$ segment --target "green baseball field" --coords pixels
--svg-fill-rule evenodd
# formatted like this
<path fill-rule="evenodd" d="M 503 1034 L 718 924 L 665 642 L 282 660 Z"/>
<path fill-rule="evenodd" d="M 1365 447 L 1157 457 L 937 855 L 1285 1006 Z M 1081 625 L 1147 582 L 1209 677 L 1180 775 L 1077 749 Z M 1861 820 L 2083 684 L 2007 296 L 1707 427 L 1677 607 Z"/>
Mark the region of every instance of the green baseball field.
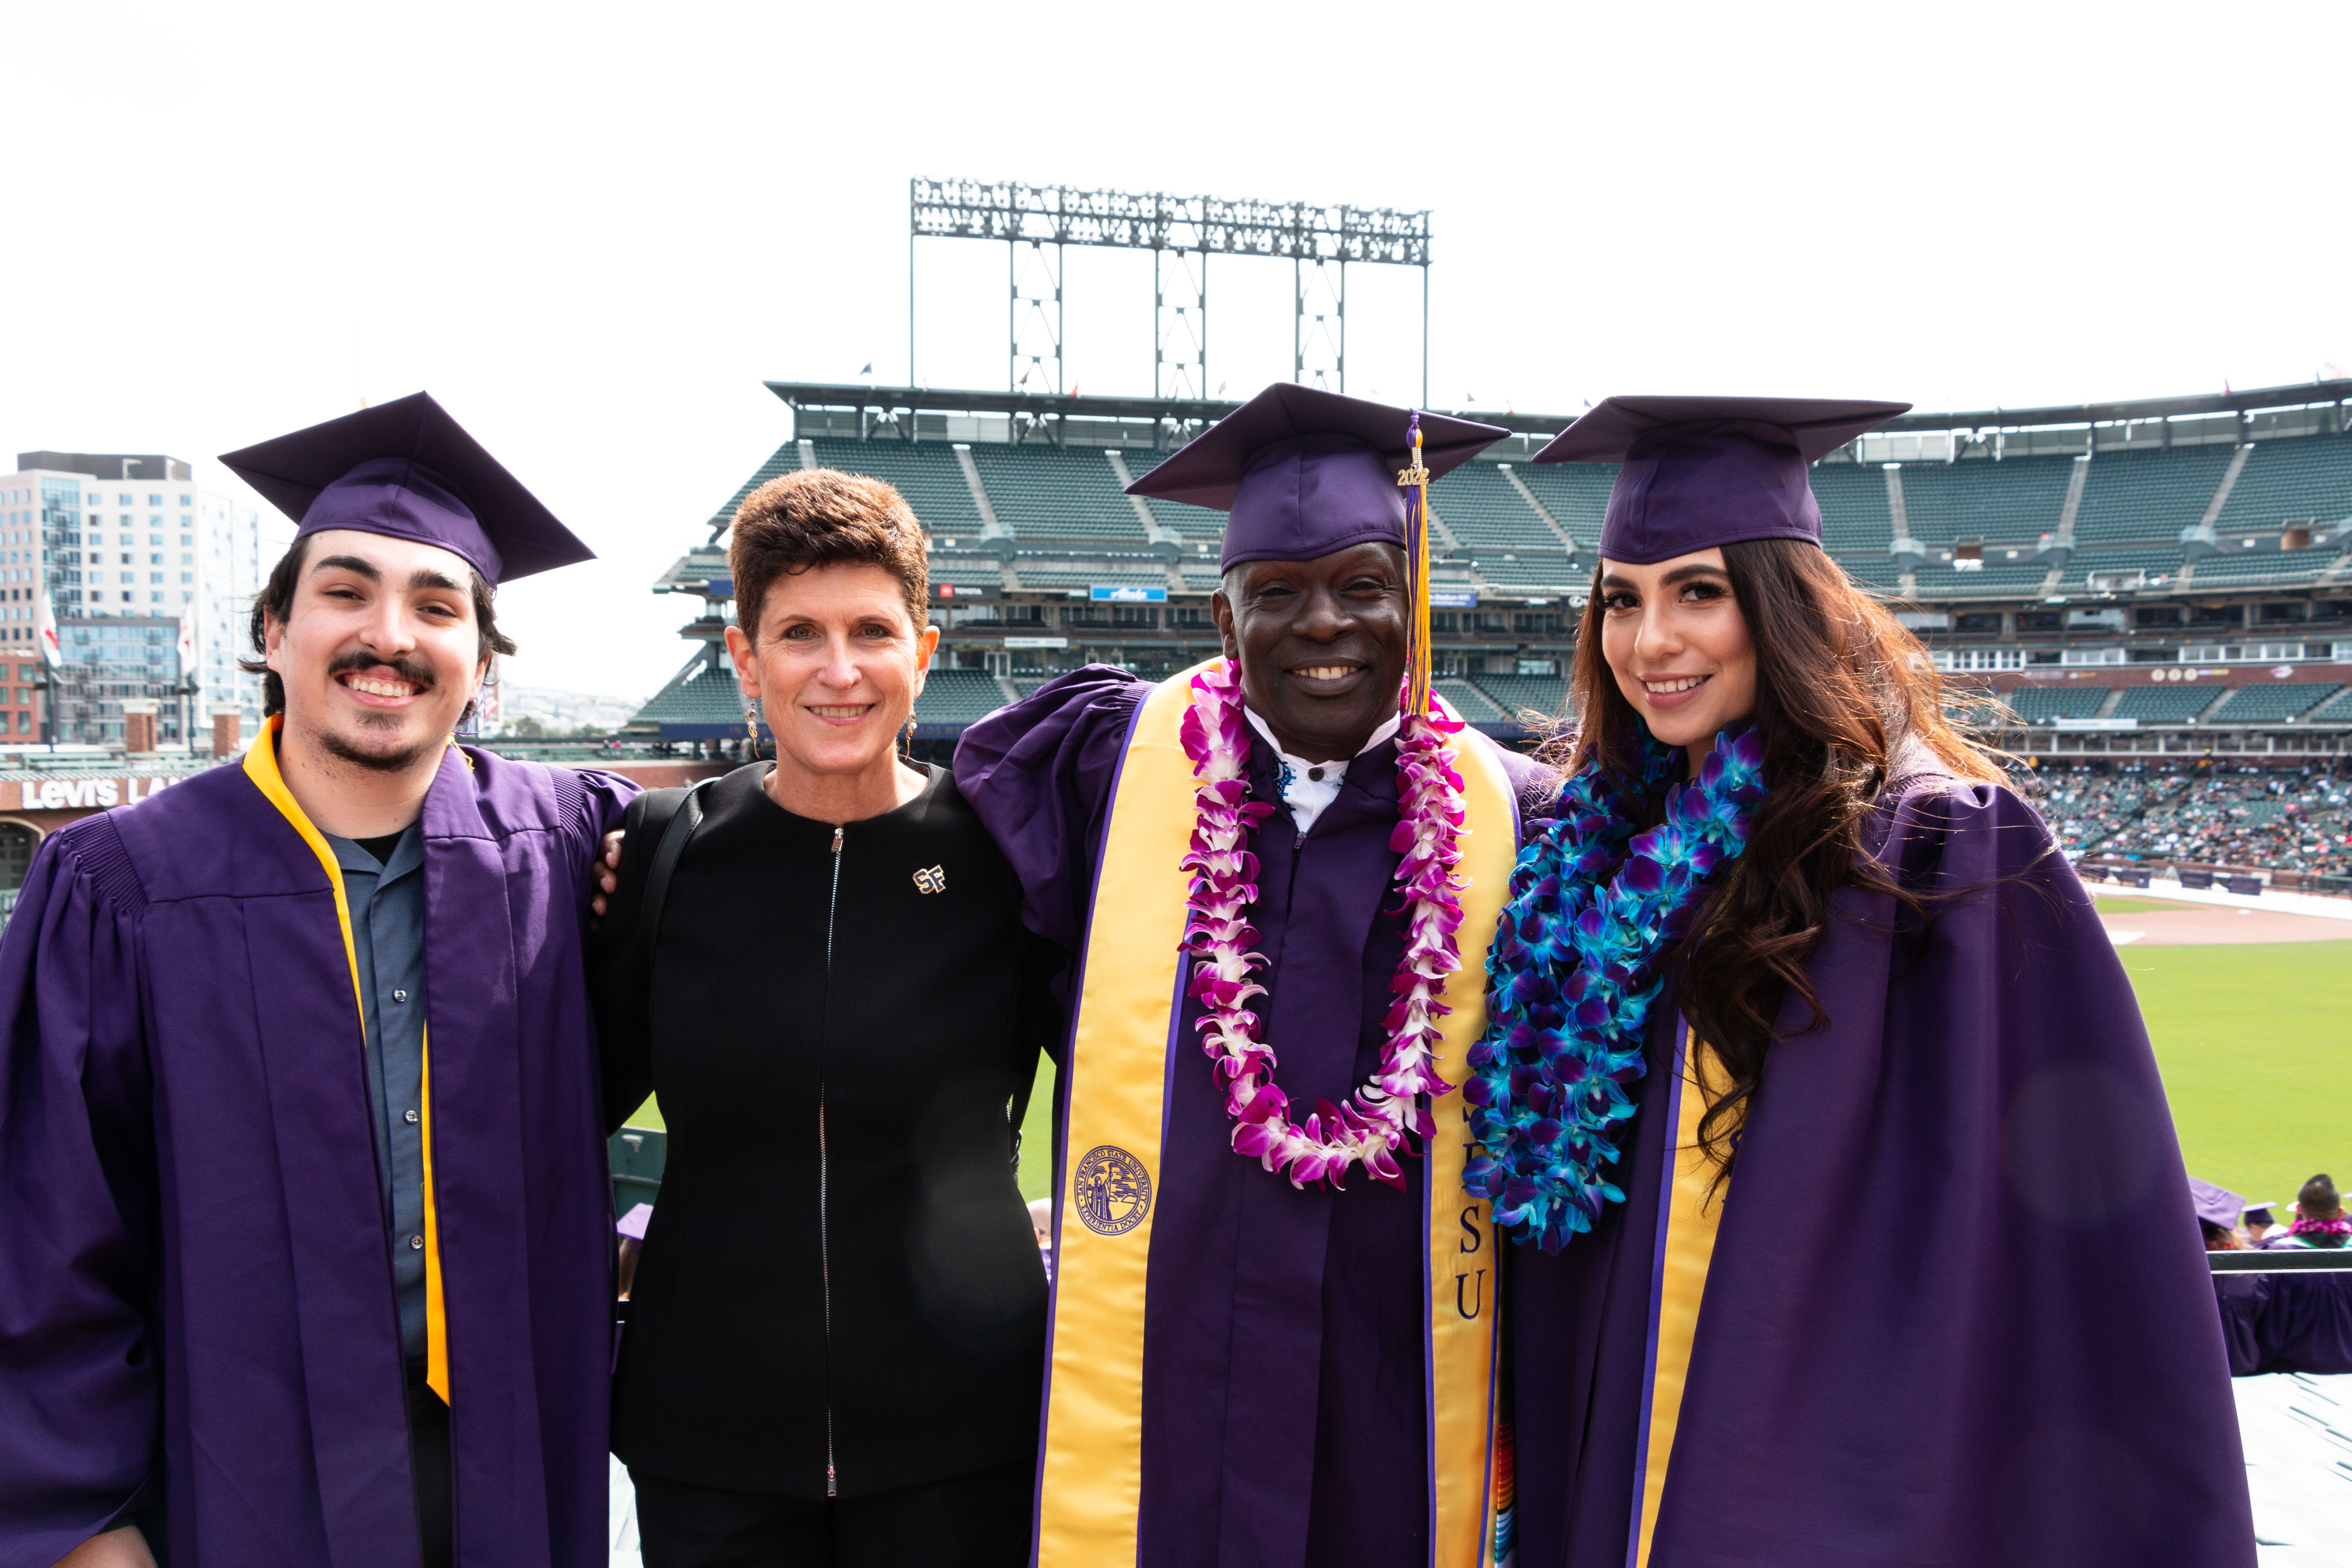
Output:
<path fill-rule="evenodd" d="M 2256 1202 L 2288 1203 L 2305 1178 L 2323 1171 L 2352 1182 L 2352 940 L 2266 943 L 2127 945 L 2119 949 L 2153 1040 L 2189 1170 Z"/>

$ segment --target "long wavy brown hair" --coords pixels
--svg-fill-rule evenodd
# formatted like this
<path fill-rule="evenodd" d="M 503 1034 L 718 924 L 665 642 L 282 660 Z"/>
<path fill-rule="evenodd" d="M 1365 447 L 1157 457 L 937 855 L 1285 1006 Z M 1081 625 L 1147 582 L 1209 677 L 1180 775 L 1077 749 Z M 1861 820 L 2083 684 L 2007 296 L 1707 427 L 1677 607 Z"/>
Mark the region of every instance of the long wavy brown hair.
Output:
<path fill-rule="evenodd" d="M 1886 893 L 1924 921 L 1925 902 L 1893 880 L 1869 854 L 1864 833 L 1872 803 L 1892 776 L 1906 738 L 1923 743 L 1946 771 L 1964 779 L 1999 781 L 1993 753 L 1963 737 L 1947 719 L 1947 705 L 1969 700 L 1948 689 L 1920 643 L 1819 548 L 1801 540 L 1761 540 L 1722 546 L 1727 575 L 1757 656 L 1758 689 L 1753 719 L 1764 745 L 1763 773 L 1769 793 L 1757 811 L 1746 850 L 1696 912 L 1691 935 L 1667 961 L 1683 1016 L 1713 1050 L 1728 1086 L 1703 1115 L 1698 1140 L 1721 1181 L 1728 1177 L 1748 1106 L 1760 1087 L 1779 1015 L 1791 992 L 1804 999 L 1812 1028 L 1828 1018 L 1805 967 L 1831 917 L 1831 898 L 1848 884 Z M 1549 749 L 1562 766 L 1598 765 L 1638 799 L 1640 719 L 1604 658 L 1599 573 L 1579 629 L 1573 680 L 1577 728 Z"/>

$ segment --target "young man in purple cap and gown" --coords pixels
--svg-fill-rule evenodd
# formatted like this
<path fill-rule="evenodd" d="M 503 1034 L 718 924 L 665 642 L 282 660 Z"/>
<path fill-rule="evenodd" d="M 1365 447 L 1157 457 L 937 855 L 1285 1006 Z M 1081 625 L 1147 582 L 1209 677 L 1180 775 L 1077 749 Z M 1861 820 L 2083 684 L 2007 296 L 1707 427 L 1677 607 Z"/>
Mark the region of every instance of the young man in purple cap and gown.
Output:
<path fill-rule="evenodd" d="M 1039 1568 L 1476 1567 L 1488 1539 L 1495 1249 L 1481 1205 L 1460 1195 L 1462 1102 L 1444 1093 L 1479 1026 L 1482 952 L 1516 845 L 1517 801 L 1537 769 L 1420 705 L 1426 675 L 1425 478 L 1458 466 L 1505 431 L 1426 415 L 1395 409 L 1286 384 L 1271 387 L 1134 484 L 1134 493 L 1230 510 L 1215 614 L 1226 657 L 1156 685 L 1099 665 L 1066 674 L 965 732 L 956 778 L 1024 880 L 1026 921 L 1070 954 L 1073 1021 L 1058 1081 L 1052 1310 L 1035 1544 Z"/>
<path fill-rule="evenodd" d="M 2127 979 L 2075 876 L 1996 763 L 1951 728 L 1927 654 L 1823 552 L 1807 466 L 1906 406 L 1788 399 L 1611 398 L 1537 458 L 1618 463 L 1593 595 L 1580 633 L 1570 777 L 1521 858 L 1494 952 L 1495 1015 L 1466 1089 L 1480 1151 L 1465 1173 L 1513 1243 L 1503 1279 L 1518 1562 L 1525 1568 L 1806 1568 L 1918 1563 L 2252 1568 L 2254 1548 L 2220 1321 L 2164 1093 Z"/>
<path fill-rule="evenodd" d="M 613 1249 L 596 1062 L 580 954 L 593 858 L 635 787 L 612 776 L 506 761 L 448 738 L 505 639 L 491 616 L 495 584 L 590 557 L 585 547 L 421 393 L 222 459 L 301 525 L 254 610 L 271 718 L 242 762 L 53 833 L 36 854 L 0 952 L 0 1564 L 274 1568 L 530 1568 L 604 1563 Z"/>

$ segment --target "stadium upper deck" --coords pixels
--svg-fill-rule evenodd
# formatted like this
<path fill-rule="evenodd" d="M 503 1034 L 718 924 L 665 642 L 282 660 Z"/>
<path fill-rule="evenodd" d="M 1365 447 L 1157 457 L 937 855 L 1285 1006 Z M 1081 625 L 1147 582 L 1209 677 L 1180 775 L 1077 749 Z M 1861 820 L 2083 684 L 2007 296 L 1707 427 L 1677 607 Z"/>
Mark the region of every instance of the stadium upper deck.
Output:
<path fill-rule="evenodd" d="M 2352 381 L 2243 394 L 2053 410 L 1909 416 L 1828 457 L 1813 470 L 1827 549 L 1853 576 L 1885 595 L 1946 668 L 2012 697 L 2025 728 L 2010 744 L 2061 756 L 2137 752 L 2340 755 L 2352 735 Z M 1216 650 L 1206 600 L 1215 585 L 1219 513 L 1124 495 L 1125 485 L 1235 405 L 770 384 L 795 413 L 795 432 L 709 521 L 711 543 L 689 551 L 656 586 L 709 601 L 683 635 L 703 646 L 630 728 L 670 739 L 717 738 L 740 730 L 740 706 L 715 643 L 732 611 L 720 536 L 743 496 L 775 474 L 824 465 L 871 474 L 897 485 L 929 527 L 940 656 L 918 714 L 922 734 L 944 738 L 1024 688 L 1086 661 L 1111 662 L 1159 676 Z M 1506 416 L 1514 436 L 1433 488 L 1436 659 L 1444 690 L 1483 727 L 1511 731 L 1524 710 L 1558 713 L 1613 469 L 1601 465 L 1534 466 L 1527 460 L 1567 419 Z"/>

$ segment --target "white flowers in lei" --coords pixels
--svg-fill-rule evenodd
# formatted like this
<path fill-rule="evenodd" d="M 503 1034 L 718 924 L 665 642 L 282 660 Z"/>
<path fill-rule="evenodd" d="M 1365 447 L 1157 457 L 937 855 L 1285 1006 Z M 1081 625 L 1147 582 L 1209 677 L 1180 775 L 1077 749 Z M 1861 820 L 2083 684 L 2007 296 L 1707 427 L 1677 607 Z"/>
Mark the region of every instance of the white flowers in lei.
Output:
<path fill-rule="evenodd" d="M 1405 1184 L 1394 1155 L 1410 1132 L 1428 1137 L 1435 1126 L 1423 1097 L 1441 1097 L 1452 1088 L 1438 1076 L 1433 1052 L 1449 1008 L 1440 998 L 1447 975 L 1459 967 L 1456 936 L 1461 921 L 1458 836 L 1464 821 L 1463 790 L 1451 740 L 1465 727 L 1432 693 L 1428 716 L 1405 715 L 1398 733 L 1399 820 L 1390 846 L 1403 856 L 1394 879 L 1404 899 L 1405 947 L 1391 988 L 1396 997 L 1383 1023 L 1389 1037 L 1375 1077 L 1339 1106 L 1323 1100 L 1302 1122 L 1292 1120 L 1289 1099 L 1273 1080 L 1276 1059 L 1247 1003 L 1268 992 L 1252 977 L 1267 964 L 1247 915 L 1259 896 L 1251 837 L 1275 805 L 1248 799 L 1247 764 L 1251 745 L 1238 668 L 1223 661 L 1195 677 L 1180 738 L 1196 776 L 1196 824 L 1181 868 L 1192 873 L 1184 943 L 1196 956 L 1188 993 L 1203 1004 L 1196 1026 L 1234 1121 L 1233 1147 L 1299 1186 L 1327 1181 L 1336 1188 L 1357 1164 L 1392 1187 Z"/>

